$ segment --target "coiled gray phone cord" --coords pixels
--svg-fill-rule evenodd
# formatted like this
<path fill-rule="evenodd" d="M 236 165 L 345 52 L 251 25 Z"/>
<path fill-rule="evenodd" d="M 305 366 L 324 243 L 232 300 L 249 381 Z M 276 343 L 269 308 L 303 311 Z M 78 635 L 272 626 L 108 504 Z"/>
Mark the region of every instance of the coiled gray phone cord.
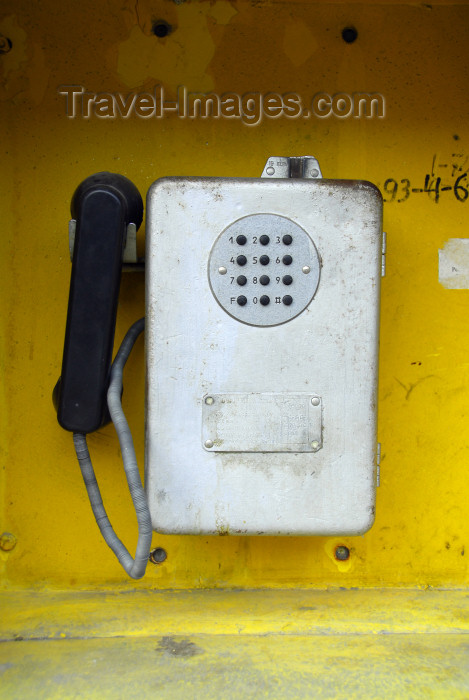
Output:
<path fill-rule="evenodd" d="M 74 432 L 73 439 L 78 460 L 95 518 L 105 541 L 112 550 L 129 576 L 135 579 L 143 577 L 149 557 L 152 537 L 152 529 L 150 513 L 139 472 L 131 433 L 123 411 L 121 402 L 123 369 L 136 340 L 144 328 L 144 319 L 141 319 L 131 326 L 122 343 L 112 365 L 110 383 L 107 395 L 109 411 L 119 439 L 125 471 L 138 522 L 138 540 L 134 560 L 113 529 L 105 509 L 90 457 L 85 434 Z"/>

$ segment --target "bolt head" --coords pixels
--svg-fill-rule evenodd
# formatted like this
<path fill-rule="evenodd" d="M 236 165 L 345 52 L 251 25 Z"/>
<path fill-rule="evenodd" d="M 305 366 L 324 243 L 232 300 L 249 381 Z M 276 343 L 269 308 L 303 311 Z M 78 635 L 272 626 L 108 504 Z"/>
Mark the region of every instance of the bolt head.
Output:
<path fill-rule="evenodd" d="M 320 399 L 317 397 L 313 397 L 311 400 L 311 404 L 314 406 L 319 406 L 320 402 Z"/>
<path fill-rule="evenodd" d="M 348 547 L 341 545 L 340 545 L 335 548 L 335 556 L 337 560 L 341 561 L 345 561 L 349 559 L 350 555 L 350 551 Z"/>
<path fill-rule="evenodd" d="M 206 440 L 204 444 L 206 448 L 212 448 L 214 444 L 212 440 L 208 439 L 209 440 Z"/>
<path fill-rule="evenodd" d="M 214 398 L 210 396 L 207 396 L 205 399 L 205 404 L 208 405 L 212 405 L 214 402 Z"/>
<path fill-rule="evenodd" d="M 275 173 L 275 169 L 272 167 L 268 167 L 266 170 L 266 174 L 270 176 L 271 176 Z"/>
<path fill-rule="evenodd" d="M 219 274 L 224 275 L 227 273 L 227 268 L 223 266 L 220 266 L 218 269 Z"/>
<path fill-rule="evenodd" d="M 319 441 L 315 440 L 314 439 L 311 443 L 311 448 L 314 450 L 312 451 L 317 451 L 319 448 Z"/>
<path fill-rule="evenodd" d="M 310 267 L 308 266 L 303 266 L 302 268 L 302 272 L 305 274 L 309 274 L 310 272 Z"/>
<path fill-rule="evenodd" d="M 165 550 L 161 547 L 157 547 L 150 552 L 149 558 L 152 563 L 157 564 L 164 562 L 167 558 L 167 554 Z"/>

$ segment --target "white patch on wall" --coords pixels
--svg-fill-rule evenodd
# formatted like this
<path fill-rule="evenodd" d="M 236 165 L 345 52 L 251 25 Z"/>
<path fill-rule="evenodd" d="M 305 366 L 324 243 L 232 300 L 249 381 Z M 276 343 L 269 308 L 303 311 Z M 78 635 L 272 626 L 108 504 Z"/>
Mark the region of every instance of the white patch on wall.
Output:
<path fill-rule="evenodd" d="M 446 289 L 469 289 L 469 239 L 464 238 L 460 239 L 453 238 L 448 240 L 443 249 L 439 249 L 439 281 Z"/>

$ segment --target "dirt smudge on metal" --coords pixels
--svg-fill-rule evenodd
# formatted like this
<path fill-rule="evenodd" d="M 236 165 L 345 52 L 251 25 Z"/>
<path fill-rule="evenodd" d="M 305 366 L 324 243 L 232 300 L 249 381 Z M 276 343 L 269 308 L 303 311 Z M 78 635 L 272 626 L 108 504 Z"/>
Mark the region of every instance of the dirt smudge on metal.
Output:
<path fill-rule="evenodd" d="M 164 636 L 160 641 L 156 651 L 160 653 L 164 653 L 166 655 L 176 657 L 192 657 L 199 654 L 204 653 L 204 650 L 194 643 L 187 639 L 178 640 L 171 636 Z"/>

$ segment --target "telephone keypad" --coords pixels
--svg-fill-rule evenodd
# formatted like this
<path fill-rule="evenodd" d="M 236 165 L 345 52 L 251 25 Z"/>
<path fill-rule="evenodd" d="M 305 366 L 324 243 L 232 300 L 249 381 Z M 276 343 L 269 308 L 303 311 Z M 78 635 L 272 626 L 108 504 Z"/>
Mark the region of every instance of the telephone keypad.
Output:
<path fill-rule="evenodd" d="M 210 286 L 217 301 L 228 314 L 240 321 L 255 326 L 271 326 L 286 322 L 298 316 L 311 302 L 318 286 L 320 273 L 320 259 L 314 243 L 308 233 L 292 220 L 276 214 L 254 214 L 240 219 L 229 225 L 217 238 L 210 253 L 208 274 Z M 243 286 L 243 295 L 236 295 L 235 290 L 237 286 Z M 261 288 L 268 286 L 270 291 L 269 295 L 261 293 Z M 243 275 L 236 274 L 239 267 L 243 267 Z M 218 271 L 222 268 L 227 272 L 223 275 Z M 285 295 L 287 287 L 290 293 Z"/>

